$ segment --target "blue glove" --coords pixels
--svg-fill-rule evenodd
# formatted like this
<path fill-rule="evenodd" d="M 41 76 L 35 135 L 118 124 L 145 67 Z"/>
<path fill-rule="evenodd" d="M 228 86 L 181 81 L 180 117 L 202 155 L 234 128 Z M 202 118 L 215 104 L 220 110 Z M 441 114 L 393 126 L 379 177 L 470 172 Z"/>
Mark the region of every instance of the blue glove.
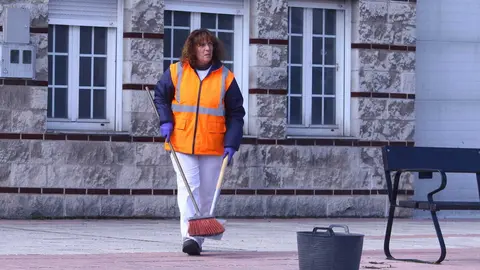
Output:
<path fill-rule="evenodd" d="M 224 151 L 223 159 L 224 158 L 227 156 L 228 156 L 228 165 L 230 165 L 232 161 L 233 155 L 235 154 L 236 150 L 230 147 L 226 147 Z"/>
<path fill-rule="evenodd" d="M 173 128 L 173 124 L 169 122 L 167 123 L 165 123 L 160 126 L 160 133 L 162 137 L 164 137 L 166 142 L 169 142 L 170 138 Z"/>

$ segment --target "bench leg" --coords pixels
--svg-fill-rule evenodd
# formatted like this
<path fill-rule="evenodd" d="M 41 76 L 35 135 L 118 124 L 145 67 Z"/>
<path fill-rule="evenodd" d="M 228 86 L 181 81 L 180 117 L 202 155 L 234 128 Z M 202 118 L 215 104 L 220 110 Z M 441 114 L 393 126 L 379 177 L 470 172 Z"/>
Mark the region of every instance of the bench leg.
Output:
<path fill-rule="evenodd" d="M 394 216 L 395 210 L 395 205 L 390 205 L 389 213 L 387 223 L 386 232 L 384 242 L 384 252 L 388 260 L 389 259 L 393 260 L 395 259 L 391 254 L 389 245 L 390 245 L 391 234 L 392 230 Z"/>
<path fill-rule="evenodd" d="M 384 242 L 384 252 L 388 260 L 392 260 L 423 263 L 430 264 L 439 264 L 445 259 L 446 255 L 446 249 L 445 244 L 439 223 L 437 216 L 435 211 L 431 211 L 432 219 L 440 246 L 441 252 L 439 259 L 435 261 L 427 261 L 415 259 L 399 259 L 395 258 L 391 255 L 390 246 L 391 235 L 392 229 L 395 210 L 395 204 L 390 206 L 389 214 L 387 222 L 386 231 Z"/>
<path fill-rule="evenodd" d="M 434 224 L 435 229 L 440 246 L 441 252 L 441 254 L 439 258 L 435 263 L 440 263 L 445 259 L 446 255 L 446 248 L 443 236 L 439 223 L 437 216 L 436 211 L 431 211 L 432 220 Z"/>

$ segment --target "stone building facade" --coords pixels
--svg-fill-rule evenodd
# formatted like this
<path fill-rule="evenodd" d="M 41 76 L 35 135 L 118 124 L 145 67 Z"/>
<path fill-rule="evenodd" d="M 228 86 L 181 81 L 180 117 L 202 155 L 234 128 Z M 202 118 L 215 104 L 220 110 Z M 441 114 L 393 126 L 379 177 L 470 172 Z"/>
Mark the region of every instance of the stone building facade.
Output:
<path fill-rule="evenodd" d="M 0 88 L 0 218 L 62 217 L 177 217 L 175 175 L 158 133 L 158 122 L 143 89 L 147 86 L 152 89 L 168 64 L 178 59 L 178 51 L 188 31 L 203 26 L 214 29 L 226 46 L 228 56 L 226 62 L 236 75 L 244 95 L 246 109 L 244 142 L 228 172 L 217 215 L 231 217 L 381 217 L 387 214 L 387 198 L 380 152 L 381 145 L 413 145 L 415 82 L 415 1 L 399 0 L 245 0 L 199 1 L 107 0 L 87 1 L 59 0 L 1 0 L 2 25 L 6 8 L 21 7 L 30 11 L 30 38 L 36 47 L 35 78 L 1 78 Z M 413 194 L 412 176 L 406 176 L 402 189 L 407 197 Z"/>

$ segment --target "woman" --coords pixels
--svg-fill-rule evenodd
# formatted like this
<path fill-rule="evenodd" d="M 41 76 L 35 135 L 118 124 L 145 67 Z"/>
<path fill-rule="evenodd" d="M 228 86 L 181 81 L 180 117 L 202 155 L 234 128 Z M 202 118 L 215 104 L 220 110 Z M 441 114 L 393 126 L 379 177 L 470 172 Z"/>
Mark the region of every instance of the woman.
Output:
<path fill-rule="evenodd" d="M 160 132 L 167 142 L 170 141 L 177 155 L 188 182 L 200 209 L 202 215 L 208 214 L 212 201 L 223 158 L 228 156 L 230 165 L 233 156 L 239 148 L 243 135 L 243 118 L 245 114 L 242 95 L 233 73 L 222 64 L 223 50 L 221 42 L 209 31 L 205 29 L 199 29 L 192 32 L 187 39 L 183 48 L 180 61 L 170 65 L 156 85 L 155 90 L 155 104 L 160 116 Z M 188 235 L 188 219 L 196 213 L 176 164 L 172 158 L 177 177 L 177 185 L 178 191 L 177 200 L 180 213 L 180 227 L 183 240 L 183 252 L 192 255 L 200 255 L 204 239 L 200 237 L 192 237 Z M 165 144 L 166 150 L 170 150 L 169 144 Z"/>

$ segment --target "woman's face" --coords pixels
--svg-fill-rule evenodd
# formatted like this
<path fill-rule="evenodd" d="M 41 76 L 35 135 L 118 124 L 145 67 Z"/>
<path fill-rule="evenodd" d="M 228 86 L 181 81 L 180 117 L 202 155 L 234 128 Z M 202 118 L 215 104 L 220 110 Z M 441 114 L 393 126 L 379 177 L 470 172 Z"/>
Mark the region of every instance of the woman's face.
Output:
<path fill-rule="evenodd" d="M 203 39 L 197 46 L 196 55 L 197 59 L 197 63 L 200 65 L 205 65 L 209 64 L 212 59 L 213 47 L 213 43 L 207 39 Z"/>

